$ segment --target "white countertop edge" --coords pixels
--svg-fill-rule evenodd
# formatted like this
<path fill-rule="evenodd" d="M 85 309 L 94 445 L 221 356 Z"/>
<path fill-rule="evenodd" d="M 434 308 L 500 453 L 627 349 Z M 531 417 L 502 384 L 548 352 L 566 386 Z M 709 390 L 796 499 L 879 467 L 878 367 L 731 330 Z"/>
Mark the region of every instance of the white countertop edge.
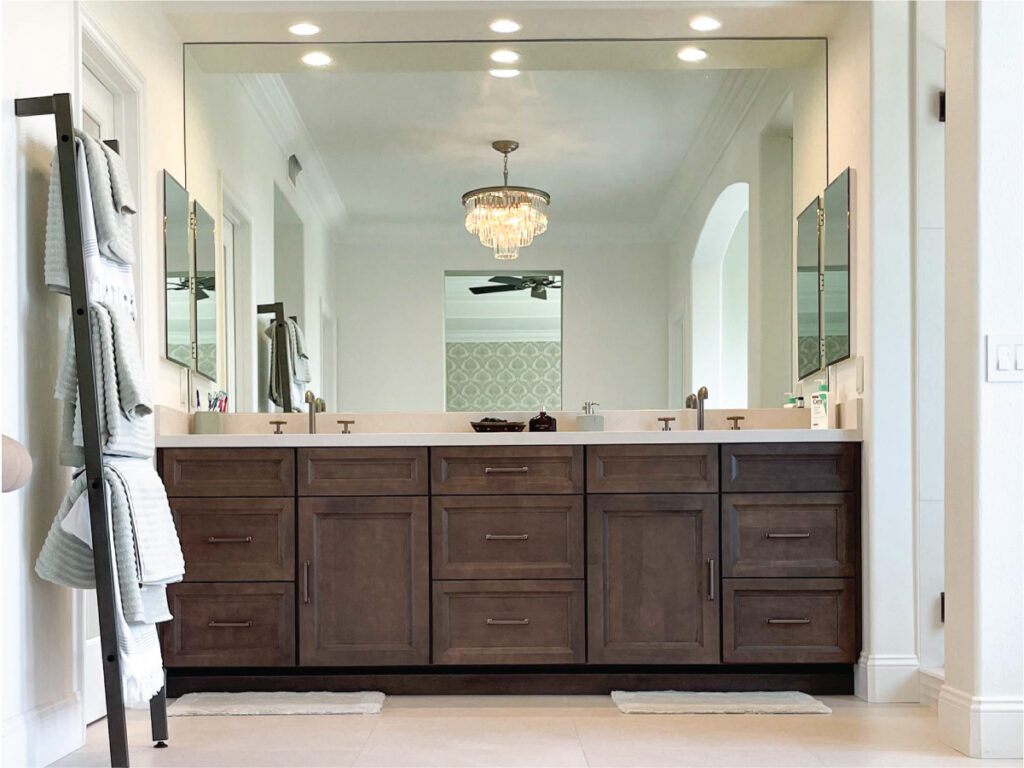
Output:
<path fill-rule="evenodd" d="M 337 433 L 305 434 L 222 434 L 162 435 L 156 437 L 156 448 L 330 447 L 381 447 L 553 445 L 625 444 L 775 443 L 861 442 L 862 436 L 860 430 L 763 429 L 759 430 L 728 430 L 624 431 L 532 433 L 356 433 L 345 435 Z"/>

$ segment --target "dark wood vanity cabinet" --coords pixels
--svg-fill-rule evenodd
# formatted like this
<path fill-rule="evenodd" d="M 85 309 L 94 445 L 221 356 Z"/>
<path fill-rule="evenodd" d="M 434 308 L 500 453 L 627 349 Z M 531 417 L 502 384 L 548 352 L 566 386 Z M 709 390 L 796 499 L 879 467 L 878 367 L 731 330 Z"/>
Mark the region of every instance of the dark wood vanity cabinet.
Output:
<path fill-rule="evenodd" d="M 267 686 L 281 686 L 282 668 L 291 667 L 295 685 L 325 687 L 324 669 L 334 676 L 446 668 L 450 682 L 454 666 L 491 668 L 492 673 L 467 677 L 466 690 L 510 690 L 500 675 L 517 675 L 527 687 L 531 669 L 556 668 L 555 676 L 590 671 L 574 689 L 629 675 L 607 685 L 673 687 L 695 683 L 663 677 L 672 665 L 726 675 L 730 665 L 766 665 L 749 682 L 760 688 L 779 665 L 820 665 L 811 675 L 840 675 L 817 692 L 842 692 L 851 676 L 834 670 L 856 660 L 860 558 L 859 443 L 658 444 L 637 445 L 251 449 L 163 449 L 157 455 L 186 558 L 186 580 L 168 589 L 174 621 L 160 627 L 169 680 L 190 679 L 190 688 L 171 686 L 173 692 L 243 685 L 215 673 L 218 667 L 268 668 Z M 801 687 L 796 678 L 778 678 L 780 687 Z M 358 687 L 384 685 L 359 678 Z"/>
<path fill-rule="evenodd" d="M 589 659 L 592 663 L 711 664 L 719 662 L 718 532 L 718 500 L 715 494 L 623 494 L 619 495 L 592 495 L 588 497 L 588 553 Z"/>

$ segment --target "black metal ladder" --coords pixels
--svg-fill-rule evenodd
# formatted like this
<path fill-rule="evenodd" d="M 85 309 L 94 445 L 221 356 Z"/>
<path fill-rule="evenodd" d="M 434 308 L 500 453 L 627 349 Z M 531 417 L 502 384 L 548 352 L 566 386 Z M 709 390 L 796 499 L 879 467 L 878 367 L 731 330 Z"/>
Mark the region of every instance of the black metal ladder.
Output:
<path fill-rule="evenodd" d="M 53 115 L 55 122 L 72 314 L 82 427 L 98 609 L 111 766 L 115 768 L 129 767 L 129 757 L 116 628 L 113 561 L 110 543 L 111 520 L 107 509 L 100 430 L 96 370 L 91 338 L 88 288 L 85 271 L 80 200 L 75 158 L 74 125 L 70 93 L 61 93 L 42 97 L 15 99 L 15 114 L 20 117 Z M 156 747 L 166 747 L 168 735 L 165 686 L 150 702 L 152 738 Z"/>

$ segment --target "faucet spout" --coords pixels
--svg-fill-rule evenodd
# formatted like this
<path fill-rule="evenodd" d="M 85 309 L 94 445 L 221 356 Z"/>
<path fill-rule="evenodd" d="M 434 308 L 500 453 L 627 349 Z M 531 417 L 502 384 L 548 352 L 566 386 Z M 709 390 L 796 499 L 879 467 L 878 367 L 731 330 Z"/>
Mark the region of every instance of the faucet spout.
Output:
<path fill-rule="evenodd" d="M 316 413 L 318 409 L 316 395 L 310 390 L 305 391 L 305 401 L 308 405 L 309 411 L 309 434 L 316 434 Z"/>
<path fill-rule="evenodd" d="M 703 431 L 705 428 L 705 407 L 704 403 L 709 395 L 708 390 L 706 386 L 702 386 L 698 391 L 696 395 L 697 412 L 697 429 Z"/>

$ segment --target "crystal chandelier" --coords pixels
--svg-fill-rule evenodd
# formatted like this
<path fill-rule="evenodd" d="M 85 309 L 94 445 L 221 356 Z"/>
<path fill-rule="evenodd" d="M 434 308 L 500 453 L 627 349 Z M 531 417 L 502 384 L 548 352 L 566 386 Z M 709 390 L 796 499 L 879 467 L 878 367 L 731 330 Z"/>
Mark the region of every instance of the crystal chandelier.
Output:
<path fill-rule="evenodd" d="M 463 194 L 462 201 L 465 211 L 465 226 L 470 233 L 478 236 L 482 245 L 492 248 L 496 259 L 510 260 L 518 257 L 520 248 L 531 244 L 535 236 L 547 230 L 547 212 L 550 196 L 545 192 L 538 189 L 508 185 L 508 155 L 519 147 L 518 141 L 500 140 L 492 142 L 492 147 L 504 155 L 503 185 L 475 189 Z"/>

